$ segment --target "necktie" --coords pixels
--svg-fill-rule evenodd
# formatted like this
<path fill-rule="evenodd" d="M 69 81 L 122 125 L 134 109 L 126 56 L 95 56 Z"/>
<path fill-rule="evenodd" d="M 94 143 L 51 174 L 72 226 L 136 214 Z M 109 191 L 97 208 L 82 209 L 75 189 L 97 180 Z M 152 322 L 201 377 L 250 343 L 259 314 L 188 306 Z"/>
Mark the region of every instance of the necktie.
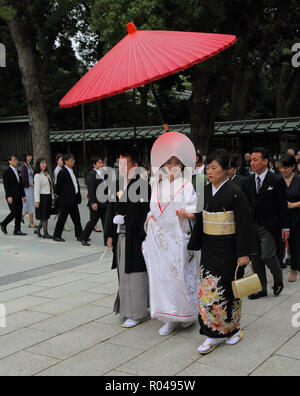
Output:
<path fill-rule="evenodd" d="M 257 193 L 259 194 L 260 191 L 262 186 L 260 177 L 258 175 L 257 178 Z"/>

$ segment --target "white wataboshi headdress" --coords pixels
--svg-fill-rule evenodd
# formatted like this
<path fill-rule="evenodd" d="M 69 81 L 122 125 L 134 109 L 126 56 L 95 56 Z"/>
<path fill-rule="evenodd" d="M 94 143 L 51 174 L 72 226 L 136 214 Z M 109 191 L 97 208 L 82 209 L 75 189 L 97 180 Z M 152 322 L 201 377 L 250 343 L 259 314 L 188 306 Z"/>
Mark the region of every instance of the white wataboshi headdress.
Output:
<path fill-rule="evenodd" d="M 160 167 L 172 157 L 175 156 L 182 162 L 187 169 L 189 175 L 195 169 L 196 159 L 196 151 L 194 145 L 190 139 L 185 135 L 178 132 L 167 132 L 160 136 L 155 142 L 152 148 L 151 155 L 151 165 L 153 173 L 156 174 Z"/>

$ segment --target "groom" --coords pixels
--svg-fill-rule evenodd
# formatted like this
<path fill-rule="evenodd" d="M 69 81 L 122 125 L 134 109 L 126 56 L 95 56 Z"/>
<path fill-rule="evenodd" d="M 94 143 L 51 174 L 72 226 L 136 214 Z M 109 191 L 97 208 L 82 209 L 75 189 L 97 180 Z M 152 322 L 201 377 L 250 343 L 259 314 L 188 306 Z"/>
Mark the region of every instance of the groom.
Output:
<path fill-rule="evenodd" d="M 109 203 L 108 207 L 105 230 L 105 238 L 107 238 L 107 246 L 113 249 L 113 269 L 117 268 L 119 280 L 119 291 L 114 308 L 114 312 L 121 315 L 127 319 L 121 327 L 128 328 L 137 326 L 144 318 L 148 316 L 149 296 L 148 276 L 145 263 L 142 252 L 142 243 L 146 236 L 144 225 L 148 213 L 150 209 L 149 205 L 151 193 L 149 184 L 138 175 L 136 171 L 138 164 L 137 154 L 132 151 L 128 151 L 121 154 L 119 160 L 119 168 L 120 178 L 117 183 L 117 193 L 113 202 Z"/>

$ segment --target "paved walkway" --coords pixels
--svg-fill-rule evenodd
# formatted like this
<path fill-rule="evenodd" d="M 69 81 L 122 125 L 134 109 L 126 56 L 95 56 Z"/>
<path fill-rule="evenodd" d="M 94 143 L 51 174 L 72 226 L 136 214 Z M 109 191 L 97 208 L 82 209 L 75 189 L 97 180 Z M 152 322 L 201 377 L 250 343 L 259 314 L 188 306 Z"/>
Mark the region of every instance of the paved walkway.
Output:
<path fill-rule="evenodd" d="M 111 312 L 117 289 L 117 276 L 115 271 L 111 271 L 111 252 L 99 263 L 103 246 L 100 234 L 93 234 L 93 248 L 84 248 L 73 240 L 73 234 L 65 233 L 69 241 L 62 245 L 28 236 L 22 240 L 0 235 L 0 303 L 5 305 L 7 312 L 6 328 L 0 328 L 0 375 L 73 375 L 111 375 L 120 376 L 133 375 L 196 376 L 219 375 L 256 375 L 300 375 L 300 326 L 300 318 L 294 317 L 294 328 L 292 322 L 294 304 L 300 304 L 300 280 L 293 284 L 286 283 L 286 288 L 278 298 L 271 296 L 255 302 L 245 299 L 242 326 L 246 334 L 243 342 L 235 346 L 221 345 L 212 355 L 201 357 L 196 350 L 203 338 L 199 334 L 198 325 L 183 331 L 178 331 L 169 337 L 159 337 L 158 330 L 161 325 L 157 320 L 150 320 L 133 329 L 127 330 L 120 327 L 121 320 Z M 1 199 L 0 217 L 7 212 Z M 84 203 L 81 211 L 86 210 Z"/>

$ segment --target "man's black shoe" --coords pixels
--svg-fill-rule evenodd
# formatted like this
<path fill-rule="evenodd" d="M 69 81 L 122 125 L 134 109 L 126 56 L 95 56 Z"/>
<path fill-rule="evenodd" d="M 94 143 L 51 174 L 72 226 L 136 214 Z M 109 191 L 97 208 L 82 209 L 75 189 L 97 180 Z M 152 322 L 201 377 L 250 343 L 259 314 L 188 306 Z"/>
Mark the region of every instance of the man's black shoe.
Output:
<path fill-rule="evenodd" d="M 85 241 L 81 241 L 82 245 L 87 247 L 88 246 L 92 246 L 87 242 Z"/>
<path fill-rule="evenodd" d="M 48 239 L 49 240 L 54 238 L 48 234 L 49 233 L 47 233 L 43 235 L 43 239 Z"/>
<path fill-rule="evenodd" d="M 78 243 L 79 242 L 82 242 L 83 241 L 81 237 L 77 238 Z M 90 242 L 91 240 L 91 238 L 90 238 L 86 241 L 84 242 Z"/>
<path fill-rule="evenodd" d="M 1 224 L 1 230 L 5 235 L 9 234 L 7 232 L 6 226 L 2 225 L 2 222 Z"/>
<path fill-rule="evenodd" d="M 284 284 L 282 283 L 278 284 L 274 284 L 274 294 L 275 296 L 279 296 L 281 292 L 282 292 L 284 288 Z"/>
<path fill-rule="evenodd" d="M 17 236 L 27 236 L 27 234 L 22 232 L 23 231 L 21 231 L 14 232 L 14 235 Z"/>
<path fill-rule="evenodd" d="M 267 292 L 268 291 L 260 291 L 260 292 L 252 294 L 248 296 L 249 300 L 255 300 L 260 298 L 265 297 L 268 295 Z"/>
<path fill-rule="evenodd" d="M 65 240 L 61 238 L 54 238 L 52 239 L 56 242 L 65 242 Z"/>

